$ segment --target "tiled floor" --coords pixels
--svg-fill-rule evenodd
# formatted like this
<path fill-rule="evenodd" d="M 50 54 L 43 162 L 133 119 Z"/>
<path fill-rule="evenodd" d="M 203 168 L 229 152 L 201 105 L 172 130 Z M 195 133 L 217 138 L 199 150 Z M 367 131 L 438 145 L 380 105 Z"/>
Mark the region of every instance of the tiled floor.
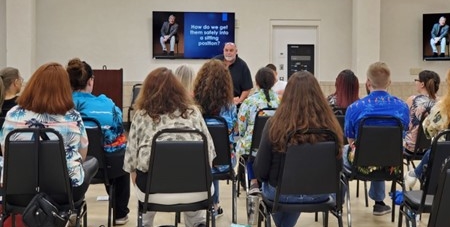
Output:
<path fill-rule="evenodd" d="M 371 226 L 384 227 L 392 227 L 397 226 L 398 216 L 398 206 L 396 206 L 396 222 L 392 223 L 390 219 L 390 214 L 382 216 L 372 216 L 372 209 L 373 201 L 369 201 L 369 207 L 365 207 L 364 198 L 361 187 L 361 196 L 358 198 L 355 197 L 356 189 L 356 180 L 351 185 L 352 224 L 356 227 L 367 227 Z M 97 201 L 97 196 L 105 196 L 106 193 L 103 185 L 91 185 L 87 194 L 88 210 L 88 226 L 96 227 L 102 225 L 106 226 L 107 212 L 107 201 Z M 221 205 L 224 210 L 224 215 L 216 220 L 216 227 L 229 227 L 231 224 L 231 195 L 230 186 L 223 180 L 220 185 L 221 196 L 220 194 Z M 322 226 L 322 222 L 319 217 L 319 222 L 314 222 L 314 214 L 302 214 L 297 223 L 296 227 L 317 227 Z M 131 211 L 129 215 L 130 221 L 124 226 L 129 227 L 137 226 L 137 202 L 132 188 L 132 194 L 130 200 L 129 207 Z M 171 213 L 157 213 L 155 220 L 155 227 L 163 225 L 173 224 L 175 215 Z M 243 193 L 238 199 L 238 223 L 243 224 L 247 222 L 245 203 L 247 202 Z M 337 222 L 335 217 L 330 214 L 329 221 L 329 227 L 337 226 Z M 428 215 L 424 215 L 418 226 L 427 226 Z M 344 207 L 344 226 L 347 226 L 346 214 L 346 210 Z M 386 188 L 390 189 L 390 183 L 386 183 Z M 384 201 L 390 203 L 390 201 L 387 197 Z M 183 221 L 179 227 L 184 227 Z"/>

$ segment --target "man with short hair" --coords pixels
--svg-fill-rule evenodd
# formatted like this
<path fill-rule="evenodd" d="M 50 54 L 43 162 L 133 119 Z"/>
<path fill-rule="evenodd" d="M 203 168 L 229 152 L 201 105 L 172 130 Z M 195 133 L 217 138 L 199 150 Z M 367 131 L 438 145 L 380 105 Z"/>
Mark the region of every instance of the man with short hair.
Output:
<path fill-rule="evenodd" d="M 343 165 L 350 168 L 350 165 L 348 157 L 348 146 L 353 146 L 353 144 L 358 135 L 358 131 L 360 122 L 364 117 L 381 115 L 386 116 L 392 116 L 401 120 L 404 130 L 408 130 L 409 118 L 409 109 L 406 103 L 397 97 L 391 95 L 386 91 L 391 82 L 390 75 L 390 70 L 386 64 L 382 62 L 376 62 L 369 66 L 367 73 L 366 87 L 371 91 L 369 95 L 355 102 L 348 107 L 346 112 L 344 132 L 349 144 L 343 147 Z M 373 207 L 373 215 L 383 215 L 391 212 L 391 208 L 384 203 L 383 201 L 385 197 L 385 181 L 372 181 L 369 192 L 369 197 L 375 201 L 375 205 Z M 374 125 L 387 125 L 386 122 L 379 121 L 370 123 Z"/>
<path fill-rule="evenodd" d="M 237 48 L 236 43 L 228 42 L 224 44 L 223 54 L 213 58 L 221 60 L 225 63 L 229 70 L 232 77 L 233 84 L 234 98 L 234 103 L 239 106 L 249 95 L 250 91 L 253 87 L 253 84 L 251 74 L 246 62 L 237 56 Z"/>
<path fill-rule="evenodd" d="M 174 48 L 176 40 L 178 25 L 175 21 L 175 17 L 174 15 L 170 15 L 168 21 L 164 22 L 161 29 L 160 43 L 162 47 L 163 53 L 163 54 L 167 54 L 166 42 L 170 39 L 170 55 L 174 56 Z"/>
<path fill-rule="evenodd" d="M 432 49 L 433 53 L 433 57 L 437 57 L 438 55 L 436 45 L 439 41 L 441 49 L 439 57 L 445 57 L 445 50 L 447 38 L 449 27 L 449 25 L 446 25 L 446 19 L 444 16 L 440 17 L 439 22 L 435 24 L 434 25 L 431 32 L 431 38 L 430 42 Z"/>

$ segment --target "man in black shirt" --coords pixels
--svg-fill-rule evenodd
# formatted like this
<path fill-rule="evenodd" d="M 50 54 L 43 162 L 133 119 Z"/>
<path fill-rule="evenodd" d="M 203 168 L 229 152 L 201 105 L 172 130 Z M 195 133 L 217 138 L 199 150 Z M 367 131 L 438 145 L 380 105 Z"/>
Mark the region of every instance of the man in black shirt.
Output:
<path fill-rule="evenodd" d="M 253 88 L 253 84 L 251 74 L 246 62 L 237 56 L 237 48 L 236 44 L 229 42 L 224 44 L 223 54 L 213 58 L 224 61 L 228 68 L 232 77 L 233 82 L 234 98 L 234 102 L 237 106 L 244 101 L 249 94 L 251 89 Z"/>

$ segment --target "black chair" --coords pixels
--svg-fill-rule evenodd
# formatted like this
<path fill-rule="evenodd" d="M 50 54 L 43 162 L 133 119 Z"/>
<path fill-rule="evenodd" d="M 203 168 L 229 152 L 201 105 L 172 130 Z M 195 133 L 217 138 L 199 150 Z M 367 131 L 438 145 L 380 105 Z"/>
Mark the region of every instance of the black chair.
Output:
<path fill-rule="evenodd" d="M 137 97 L 139 93 L 142 86 L 142 84 L 138 83 L 133 85 L 132 90 L 131 101 L 130 106 L 128 110 L 128 114 L 127 118 L 128 122 L 128 131 L 131 126 L 131 121 L 132 117 L 131 115 L 134 110 L 134 105 Z"/>
<path fill-rule="evenodd" d="M 427 167 L 424 173 L 424 178 L 421 186 L 421 190 L 404 191 L 404 199 L 402 204 L 400 207 L 399 221 L 398 226 L 402 227 L 402 215 L 406 218 L 407 226 L 409 226 L 408 223 L 412 223 L 412 226 L 416 226 L 416 221 L 415 216 L 424 213 L 430 213 L 433 205 L 433 198 L 436 193 L 440 173 L 444 162 L 450 155 L 450 141 L 438 141 L 444 138 L 450 138 L 450 131 L 448 128 L 447 130 L 441 131 L 432 141 L 430 157 Z"/>
<path fill-rule="evenodd" d="M 115 179 L 128 173 L 122 170 L 123 163 L 123 159 L 125 151 L 121 152 L 108 153 L 104 151 L 104 145 L 103 138 L 104 138 L 100 123 L 96 119 L 88 117 L 83 117 L 83 122 L 84 122 L 89 141 L 88 150 L 87 155 L 93 157 L 97 159 L 99 163 L 99 169 L 97 173 L 91 181 L 91 184 L 105 184 L 109 188 L 108 195 L 109 193 L 108 204 L 108 227 L 112 226 L 111 225 L 111 218 L 113 221 L 113 225 L 116 225 L 115 221 L 116 219 L 116 213 L 115 209 L 116 205 L 115 197 L 116 187 Z"/>
<path fill-rule="evenodd" d="M 422 124 L 424 120 L 428 114 L 423 113 L 421 118 L 420 123 L 418 127 L 417 137 L 416 138 L 415 147 L 413 151 L 404 150 L 404 157 L 406 161 L 407 170 L 409 170 L 409 166 L 411 163 L 414 169 L 416 167 L 413 161 L 416 160 L 421 160 L 426 151 L 430 148 L 431 144 L 431 139 L 428 139 L 425 134 L 424 131 Z"/>
<path fill-rule="evenodd" d="M 447 160 L 443 168 L 439 177 L 439 181 L 437 191 L 434 197 L 433 204 L 428 224 L 428 227 L 442 227 L 447 226 L 450 222 L 450 165 L 450 161 Z"/>
<path fill-rule="evenodd" d="M 283 153 L 276 190 L 275 200 L 270 200 L 264 196 L 260 208 L 259 227 L 262 220 L 265 219 L 265 227 L 271 227 L 271 222 L 270 213 L 281 211 L 290 212 L 323 212 L 324 226 L 328 226 L 328 213 L 330 212 L 337 217 L 339 226 L 343 227 L 342 214 L 343 195 L 341 177 L 342 161 L 339 157 L 339 148 L 337 136 L 329 130 L 325 129 L 309 129 L 305 132 L 304 130 L 298 130 L 290 134 L 288 140 L 297 133 L 310 134 L 318 134 L 326 136 L 331 141 L 320 142 L 313 144 L 306 143 L 288 146 L 287 151 Z M 335 194 L 335 199 L 331 195 L 329 200 L 320 203 L 306 204 L 302 204 L 282 203 L 278 201 L 280 194 L 297 194 L 306 195 L 329 194 Z"/>
<path fill-rule="evenodd" d="M 215 221 L 213 203 L 211 195 L 212 176 L 209 163 L 208 148 L 206 137 L 203 133 L 195 129 L 179 128 L 181 129 L 165 129 L 157 132 L 153 137 L 148 172 L 144 173 L 137 170 L 137 185 L 145 194 L 144 202 L 139 201 L 138 214 L 138 226 L 141 227 L 142 223 L 143 214 L 149 211 L 176 212 L 204 210 L 208 210 L 206 221 L 208 227 L 210 217 L 212 226 L 215 227 Z M 185 204 L 176 204 L 170 205 L 153 203 L 149 200 L 149 194 L 168 193 L 177 193 L 198 192 L 205 193 L 205 199 L 201 201 Z M 194 134 L 201 137 L 200 141 L 175 141 L 159 140 L 167 134 L 181 134 L 184 133 Z M 177 219 L 174 226 L 179 224 Z"/>
<path fill-rule="evenodd" d="M 3 185 L 4 189 L 3 202 L 4 211 L 0 216 L 0 227 L 8 214 L 13 214 L 13 227 L 14 225 L 14 214 L 22 214 L 28 204 L 36 194 L 43 192 L 49 195 L 54 201 L 60 205 L 60 209 L 77 215 L 76 222 L 76 226 L 80 226 L 80 221 L 83 217 L 83 226 L 87 226 L 87 207 L 84 197 L 78 201 L 73 201 L 71 181 L 68 174 L 66 160 L 66 154 L 62 137 L 56 130 L 49 128 L 42 129 L 36 128 L 29 128 L 25 129 L 15 129 L 8 134 L 5 141 L 4 178 Z M 20 141 L 15 139 L 20 137 Z"/>
<path fill-rule="evenodd" d="M 238 182 L 242 181 L 241 177 L 244 175 L 245 179 L 244 178 L 245 184 L 245 189 L 248 194 L 248 192 L 249 184 L 247 170 L 246 172 L 246 164 L 248 159 L 252 154 L 255 155 L 258 150 L 261 138 L 262 137 L 262 133 L 266 123 L 271 116 L 272 115 L 265 114 L 265 112 L 270 111 L 276 111 L 276 108 L 263 108 L 258 110 L 256 115 L 255 116 L 254 126 L 251 145 L 250 148 L 250 155 L 243 155 L 239 157 L 239 164 L 244 174 L 242 174 L 238 173 Z M 239 183 L 237 189 L 238 193 L 238 197 L 240 193 Z"/>
<path fill-rule="evenodd" d="M 390 116 L 371 116 L 361 119 L 359 127 L 359 133 L 356 140 L 356 150 L 351 168 L 344 167 L 343 172 L 344 179 L 347 183 L 347 205 L 348 225 L 351 226 L 351 212 L 349 186 L 349 180 L 378 181 L 392 181 L 391 193 L 395 193 L 397 182 L 403 186 L 403 127 L 401 121 L 397 118 Z M 369 173 L 365 173 L 364 169 L 371 166 L 382 167 L 380 170 L 373 171 Z M 395 222 L 395 206 L 394 199 L 392 199 L 392 222 Z M 388 125 L 370 125 L 375 121 L 382 123 Z M 391 172 L 392 167 L 395 171 Z"/>
<path fill-rule="evenodd" d="M 204 116 L 205 120 L 209 119 L 212 120 L 217 121 L 217 123 L 211 124 L 207 124 L 208 129 L 211 136 L 213 140 L 216 153 L 216 157 L 213 161 L 213 166 L 220 165 L 226 165 L 230 166 L 229 171 L 222 173 L 213 173 L 213 180 L 232 180 L 232 222 L 237 224 L 237 196 L 236 175 L 231 162 L 231 153 L 232 151 L 230 146 L 228 129 L 226 120 L 224 118 L 217 116 Z"/>

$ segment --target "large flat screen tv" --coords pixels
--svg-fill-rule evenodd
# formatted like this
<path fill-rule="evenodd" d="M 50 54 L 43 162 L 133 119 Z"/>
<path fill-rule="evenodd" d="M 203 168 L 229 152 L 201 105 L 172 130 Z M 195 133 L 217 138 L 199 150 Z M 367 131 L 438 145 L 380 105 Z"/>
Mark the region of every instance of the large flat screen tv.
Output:
<path fill-rule="evenodd" d="M 223 47 L 226 42 L 234 42 L 235 38 L 235 13 L 227 12 L 185 12 L 163 11 L 153 11 L 152 18 L 153 29 L 152 42 L 153 58 L 158 59 L 209 59 L 223 52 Z M 166 41 L 161 40 L 162 35 L 169 35 Z M 174 45 L 173 52 L 171 50 L 171 42 L 173 36 Z M 163 41 L 165 48 L 165 52 L 161 43 Z M 168 22 L 172 19 L 174 19 L 174 23 Z M 172 34 L 167 34 L 171 32 L 172 30 Z M 173 16 L 174 18 L 169 18 Z"/>
<path fill-rule="evenodd" d="M 429 14 L 423 14 L 423 60 L 428 61 L 439 61 L 450 60 L 449 51 L 449 33 L 448 35 L 450 20 L 450 13 L 431 13 Z M 433 45 L 437 49 L 433 50 Z"/>

